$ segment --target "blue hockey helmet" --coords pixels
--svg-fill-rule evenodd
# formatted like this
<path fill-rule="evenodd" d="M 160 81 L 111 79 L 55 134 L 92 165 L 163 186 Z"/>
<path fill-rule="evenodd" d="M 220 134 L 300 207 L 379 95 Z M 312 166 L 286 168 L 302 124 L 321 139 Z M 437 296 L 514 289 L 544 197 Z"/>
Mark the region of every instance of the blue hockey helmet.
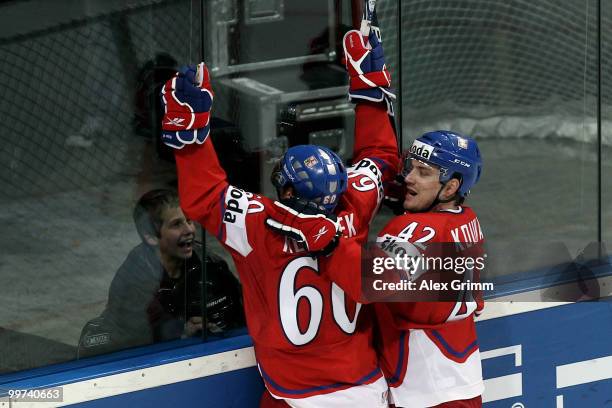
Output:
<path fill-rule="evenodd" d="M 482 162 L 480 152 L 476 141 L 470 137 L 446 130 L 438 130 L 425 133 L 415 140 L 404 160 L 404 165 L 402 174 L 405 178 L 411 167 L 409 160 L 414 159 L 440 167 L 440 182 L 445 183 L 454 177 L 460 177 L 461 184 L 458 191 L 458 196 L 465 197 L 473 186 L 478 182 L 482 169 Z"/>
<path fill-rule="evenodd" d="M 279 168 L 272 174 L 272 182 L 279 189 L 292 185 L 298 197 L 315 203 L 323 209 L 329 212 L 333 211 L 339 200 L 341 194 L 347 189 L 347 172 L 341 159 L 331 150 L 323 146 L 309 145 L 298 145 L 288 149 L 280 161 Z"/>

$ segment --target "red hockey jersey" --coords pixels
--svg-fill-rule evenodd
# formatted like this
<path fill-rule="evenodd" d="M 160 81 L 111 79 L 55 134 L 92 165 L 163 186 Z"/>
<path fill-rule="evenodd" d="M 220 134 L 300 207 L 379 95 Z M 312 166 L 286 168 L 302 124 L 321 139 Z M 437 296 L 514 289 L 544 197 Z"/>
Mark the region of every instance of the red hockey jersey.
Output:
<path fill-rule="evenodd" d="M 467 399 L 481 395 L 484 390 L 478 345 L 473 315 L 483 309 L 483 301 L 476 296 L 475 300 L 460 302 L 376 303 L 376 314 L 378 326 L 377 346 L 380 362 L 390 387 L 392 397 L 397 407 L 431 407 L 446 401 Z M 378 241 L 393 238 L 422 244 L 426 247 L 443 243 L 455 243 L 459 251 L 473 257 L 484 257 L 483 246 L 484 238 L 479 222 L 474 212 L 469 207 L 460 207 L 456 210 L 409 214 L 396 217 L 378 234 Z"/>
<path fill-rule="evenodd" d="M 236 265 L 243 288 L 244 304 L 249 332 L 253 339 L 257 361 L 268 390 L 277 397 L 296 399 L 325 394 L 376 381 L 382 377 L 372 343 L 372 318 L 359 317 L 369 311 L 346 296 L 338 286 L 321 276 L 319 260 L 308 256 L 290 240 L 265 227 L 266 208 L 272 204 L 272 200 L 229 185 L 209 139 L 202 145 L 189 146 L 175 153 L 178 172 L 181 207 L 189 217 L 199 222 L 229 250 Z M 382 182 L 397 173 L 398 157 L 396 137 L 384 106 L 360 104 L 356 108 L 354 166 L 348 169 L 348 189 L 342 196 L 336 209 L 344 235 L 363 241 L 367 238 L 369 224 L 382 199 Z M 359 268 L 359 265 L 345 265 L 346 268 Z"/>

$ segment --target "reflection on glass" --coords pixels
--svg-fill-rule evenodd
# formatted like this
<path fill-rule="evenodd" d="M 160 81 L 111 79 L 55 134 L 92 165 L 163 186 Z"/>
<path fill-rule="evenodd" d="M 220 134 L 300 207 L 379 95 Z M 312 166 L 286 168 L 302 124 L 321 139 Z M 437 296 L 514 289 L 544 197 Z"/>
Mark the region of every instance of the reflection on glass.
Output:
<path fill-rule="evenodd" d="M 141 242 L 130 218 L 134 203 L 142 193 L 156 187 L 173 185 L 173 163 L 161 160 L 155 145 L 155 115 L 150 113 L 158 102 L 155 87 L 173 67 L 173 61 L 184 63 L 198 54 L 201 21 L 198 10 L 190 0 L 133 2 L 127 9 L 124 3 L 95 0 L 83 2 L 60 1 L 51 6 L 42 1 L 3 4 L 0 34 L 0 71 L 7 81 L 0 104 L 0 114 L 7 122 L 5 132 L 12 135 L 11 147 L 0 149 L 0 216 L 3 220 L 2 253 L 0 260 L 0 282 L 3 288 L 0 312 L 0 350 L 11 350 L 0 361 L 0 372 L 18 371 L 70 360 L 76 357 L 81 330 L 90 319 L 101 314 L 106 305 L 109 286 L 119 266 L 131 249 Z M 36 16 L 46 15 L 44 23 Z"/>
<path fill-rule="evenodd" d="M 458 3 L 451 1 L 429 2 L 412 0 L 401 3 L 403 91 L 402 119 L 405 148 L 424 131 L 449 128 L 477 138 L 484 159 L 482 176 L 478 187 L 467 201 L 478 211 L 487 239 L 492 273 L 498 276 L 544 271 L 563 261 L 560 252 L 550 254 L 549 248 L 555 246 L 566 247 L 572 260 L 597 238 L 597 167 L 597 143 L 595 123 L 597 12 L 593 1 L 562 1 L 554 4 L 540 1 L 510 5 L 482 0 Z"/>
<path fill-rule="evenodd" d="M 201 335 L 203 326 L 202 311 L 202 263 L 195 250 L 195 224 L 185 217 L 179 205 L 177 193 L 171 190 L 156 189 L 145 193 L 137 203 L 133 215 L 135 225 L 142 242 L 132 250 L 117 272 L 110 287 L 106 308 L 100 316 L 87 323 L 82 332 L 79 344 L 79 357 L 87 356 L 150 343 Z M 242 325 L 242 309 L 239 284 L 224 261 L 208 256 L 206 277 L 208 327 L 214 334 Z"/>
<path fill-rule="evenodd" d="M 134 288 L 138 319 L 117 323 L 126 333 L 122 338 L 128 346 L 187 335 L 184 325 L 201 305 L 199 262 L 184 262 L 179 279 L 166 273 L 156 254 L 135 232 L 131 214 L 134 202 L 147 190 L 176 185 L 172 153 L 159 143 L 161 110 L 158 91 L 179 65 L 196 62 L 203 56 L 213 70 L 215 97 L 212 139 L 231 183 L 244 189 L 275 195 L 267 180 L 275 160 L 289 147 L 302 143 L 323 144 L 347 156 L 351 153 L 353 114 L 345 99 L 346 82 L 338 41 L 347 29 L 350 12 L 347 1 L 204 1 L 204 16 L 191 0 L 136 2 L 127 10 L 117 3 L 95 0 L 45 8 L 45 22 L 23 11 L 33 2 L 9 2 L 2 8 L 5 22 L 0 29 L 0 71 L 6 80 L 0 104 L 6 134 L 12 136 L 0 152 L 0 198 L 2 226 L 0 349 L 12 351 L 0 363 L 0 374 L 74 359 L 78 352 L 83 357 L 84 338 L 91 332 L 88 344 L 103 347 L 107 310 L 129 306 L 109 298 L 109 287 L 138 278 L 149 283 Z M 609 125 L 604 116 L 603 163 L 597 162 L 595 133 L 596 21 L 595 2 L 566 0 L 556 3 L 540 1 L 510 5 L 484 0 L 465 2 L 412 0 L 404 2 L 379 2 L 385 52 L 395 85 L 402 77 L 402 122 L 404 146 L 428 129 L 451 128 L 477 138 L 485 159 L 483 175 L 469 202 L 478 212 L 490 245 L 490 260 L 499 276 L 569 264 L 592 265 L 587 249 L 601 226 L 605 242 L 611 240 L 610 157 Z M 603 225 L 597 226 L 597 166 L 603 165 Z M 209 275 L 216 269 L 223 275 L 228 265 L 209 255 L 205 257 Z M 604 66 L 609 65 L 609 27 L 603 24 Z M 123 262 L 135 258 L 137 274 L 118 273 Z M 609 70 L 604 70 L 604 105 L 609 105 Z M 208 303 L 218 298 L 215 284 L 206 283 Z M 370 231 L 380 231 L 389 213 L 374 220 Z M 211 239 L 212 250 L 226 260 L 230 257 Z M 401 52 L 397 42 L 396 17 L 402 25 Z M 245 21 L 246 4 L 254 17 L 275 18 Z M 221 311 L 208 319 L 222 329 Z M 127 334 L 136 320 L 143 330 L 132 336 Z M 612 8 L 603 5 L 604 21 L 608 20 Z"/>

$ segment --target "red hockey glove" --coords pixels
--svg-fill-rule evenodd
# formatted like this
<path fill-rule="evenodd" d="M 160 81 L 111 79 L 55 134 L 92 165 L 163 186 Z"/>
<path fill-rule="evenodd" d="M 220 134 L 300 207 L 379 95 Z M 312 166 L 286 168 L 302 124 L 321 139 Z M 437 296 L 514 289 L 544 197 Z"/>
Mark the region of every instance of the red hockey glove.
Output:
<path fill-rule="evenodd" d="M 267 226 L 276 231 L 293 239 L 304 246 L 307 251 L 313 256 L 326 255 L 332 252 L 338 244 L 341 232 L 335 216 L 323 214 L 322 212 L 309 214 L 305 212 L 317 212 L 308 207 L 307 201 L 303 203 L 303 208 L 298 207 L 299 211 L 277 201 L 275 201 L 273 206 L 266 207 L 269 217 L 265 221 Z M 294 201 L 299 204 L 298 200 Z"/>
<path fill-rule="evenodd" d="M 364 38 L 360 32 L 356 30 L 351 30 L 346 33 L 343 40 L 343 44 L 347 70 L 350 78 L 349 91 L 349 99 L 353 100 L 358 99 L 379 102 L 386 98 L 394 99 L 395 95 L 390 88 L 391 84 L 391 77 L 386 67 L 382 46 L 374 32 L 371 32 L 369 36 L 369 45 L 365 45 Z"/>
<path fill-rule="evenodd" d="M 162 120 L 162 139 L 164 143 L 171 147 L 179 149 L 183 148 L 185 144 L 204 143 L 210 132 L 209 122 L 212 103 L 214 97 L 210 83 L 209 71 L 203 62 L 196 66 L 182 67 L 173 78 L 167 81 L 161 91 L 162 104 L 164 108 L 164 116 Z"/>

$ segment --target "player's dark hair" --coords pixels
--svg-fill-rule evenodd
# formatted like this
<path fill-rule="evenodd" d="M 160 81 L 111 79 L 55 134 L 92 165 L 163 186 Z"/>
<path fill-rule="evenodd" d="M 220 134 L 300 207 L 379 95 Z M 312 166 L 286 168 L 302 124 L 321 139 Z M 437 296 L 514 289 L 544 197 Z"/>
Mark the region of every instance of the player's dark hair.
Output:
<path fill-rule="evenodd" d="M 161 227 L 163 223 L 162 214 L 165 209 L 179 207 L 179 199 L 176 191 L 167 189 L 156 189 L 148 192 L 141 196 L 136 205 L 133 211 L 133 218 L 137 231 L 143 242 L 146 242 L 145 235 L 154 236 L 160 238 Z"/>

